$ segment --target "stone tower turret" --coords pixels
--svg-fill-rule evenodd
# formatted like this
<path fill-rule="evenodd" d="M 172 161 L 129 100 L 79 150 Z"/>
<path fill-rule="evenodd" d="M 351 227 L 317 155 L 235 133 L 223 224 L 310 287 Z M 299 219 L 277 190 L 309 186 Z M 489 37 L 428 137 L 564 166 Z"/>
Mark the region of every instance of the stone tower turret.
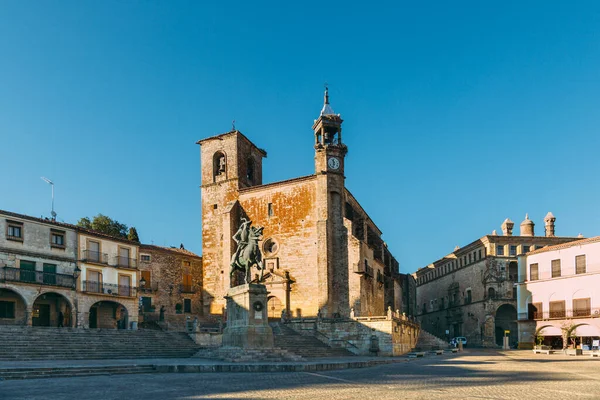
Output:
<path fill-rule="evenodd" d="M 344 225 L 345 187 L 344 160 L 348 148 L 342 142 L 341 131 L 342 119 L 340 114 L 335 114 L 329 103 L 328 89 L 325 88 L 324 104 L 319 116 L 314 122 L 313 127 L 315 142 L 315 174 L 317 178 L 317 236 L 322 239 L 318 242 L 317 259 L 317 271 L 319 291 L 319 309 L 322 315 L 329 317 L 338 314 L 344 316 L 349 316 L 348 273 L 347 229 Z"/>
<path fill-rule="evenodd" d="M 534 222 L 529 219 L 528 215 L 527 213 L 525 219 L 520 225 L 520 235 L 523 236 L 534 236 Z"/>
<path fill-rule="evenodd" d="M 507 218 L 503 223 L 501 227 L 502 227 L 503 235 L 506 236 L 512 236 L 513 226 L 514 228 L 514 222 Z"/>
<path fill-rule="evenodd" d="M 545 236 L 548 237 L 554 237 L 555 235 L 555 225 L 556 217 L 550 212 L 548 212 L 544 219 L 545 225 Z"/>

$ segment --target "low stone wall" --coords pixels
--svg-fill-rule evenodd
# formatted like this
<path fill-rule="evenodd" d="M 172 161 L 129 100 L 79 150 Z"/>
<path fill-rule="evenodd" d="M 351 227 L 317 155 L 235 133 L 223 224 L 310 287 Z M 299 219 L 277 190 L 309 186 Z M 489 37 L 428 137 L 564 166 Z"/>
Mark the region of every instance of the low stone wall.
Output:
<path fill-rule="evenodd" d="M 221 333 L 198 332 L 189 334 L 190 336 L 199 346 L 212 348 L 214 347 L 218 347 L 222 346 L 222 342 L 223 334 Z"/>
<path fill-rule="evenodd" d="M 366 317 L 353 319 L 311 320 L 292 320 L 288 322 L 288 326 L 303 335 L 312 335 L 332 347 L 342 347 L 358 355 L 398 356 L 410 352 L 415 346 L 418 338 L 420 327 L 415 323 L 401 318 L 377 317 Z M 373 349 L 375 344 L 379 351 L 375 353 Z"/>

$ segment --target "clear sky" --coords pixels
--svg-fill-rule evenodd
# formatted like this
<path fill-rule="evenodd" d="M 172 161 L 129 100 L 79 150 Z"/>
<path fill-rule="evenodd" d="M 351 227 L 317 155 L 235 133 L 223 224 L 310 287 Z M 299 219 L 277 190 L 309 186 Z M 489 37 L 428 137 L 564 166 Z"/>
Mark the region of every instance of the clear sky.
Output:
<path fill-rule="evenodd" d="M 400 263 L 402 272 L 411 272 L 500 227 L 506 216 L 515 221 L 515 231 L 527 212 L 543 235 L 543 216 L 550 210 L 557 216 L 557 235 L 600 235 L 600 136 L 600 1 L 448 1 L 426 2 L 280 1 L 269 3 L 241 1 L 0 1 L 0 7 L 0 209 L 37 216 L 50 214 L 50 186 L 39 178 L 45 176 L 55 181 L 57 219 L 70 223 L 101 212 L 138 229 L 142 242 L 185 247 L 201 254 L 199 147 L 195 141 L 230 130 L 233 118 L 237 128 L 269 153 L 264 162 L 264 182 L 271 182 L 314 173 L 312 123 L 322 107 L 323 82 L 329 82 L 332 107 L 345 118 L 343 138 L 350 149 L 346 161 L 346 185 L 384 233 L 383 238 Z"/>

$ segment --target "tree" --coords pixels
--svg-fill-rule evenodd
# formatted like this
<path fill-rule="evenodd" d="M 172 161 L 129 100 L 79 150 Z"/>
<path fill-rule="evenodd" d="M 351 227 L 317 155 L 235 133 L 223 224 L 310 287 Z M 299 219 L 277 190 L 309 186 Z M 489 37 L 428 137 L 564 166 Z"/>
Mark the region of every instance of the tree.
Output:
<path fill-rule="evenodd" d="M 563 342 L 563 349 L 567 348 L 569 344 L 569 340 L 571 341 L 571 345 L 574 349 L 576 342 L 576 329 L 581 326 L 586 324 L 581 323 L 579 324 L 575 324 L 572 322 L 565 322 L 561 327 Z"/>
<path fill-rule="evenodd" d="M 137 231 L 135 227 L 130 227 L 129 230 L 127 237 L 127 239 L 135 242 L 140 243 L 139 237 Z"/>
<path fill-rule="evenodd" d="M 77 222 L 77 226 L 87 229 L 89 229 L 103 233 L 109 235 L 124 238 L 128 238 L 128 229 L 127 225 L 120 223 L 116 220 L 114 220 L 109 217 L 102 214 L 97 214 L 90 222 L 90 219 L 86 217 L 82 218 Z M 137 237 L 137 231 L 136 234 Z"/>

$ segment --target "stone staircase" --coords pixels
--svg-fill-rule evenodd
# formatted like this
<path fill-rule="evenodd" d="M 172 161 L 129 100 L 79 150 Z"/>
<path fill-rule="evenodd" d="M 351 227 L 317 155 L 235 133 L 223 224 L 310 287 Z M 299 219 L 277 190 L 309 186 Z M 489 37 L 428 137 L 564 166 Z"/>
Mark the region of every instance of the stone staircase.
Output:
<path fill-rule="evenodd" d="M 46 367 L 18 368 L 0 368 L 0 380 L 29 379 L 64 377 L 94 376 L 103 375 L 153 373 L 158 372 L 154 365 L 127 365 L 125 366 L 91 366 L 69 367 Z"/>
<path fill-rule="evenodd" d="M 449 346 L 448 342 L 421 329 L 419 335 L 416 345 L 415 344 L 415 349 L 419 349 L 423 351 L 427 351 L 435 349 L 447 349 Z"/>
<path fill-rule="evenodd" d="M 279 348 L 305 358 L 324 358 L 347 357 L 354 356 L 354 354 L 346 349 L 342 348 L 334 348 L 327 345 L 313 336 L 300 335 L 299 333 L 281 323 L 273 323 L 272 325 L 274 336 L 274 345 Z"/>
<path fill-rule="evenodd" d="M 166 332 L 154 330 L 140 330 L 134 331 L 126 330 L 90 329 L 44 327 L 0 326 L 0 361 L 56 360 L 101 359 L 170 358 L 185 358 L 190 357 L 198 351 L 199 347 L 187 334 L 180 332 Z"/>

